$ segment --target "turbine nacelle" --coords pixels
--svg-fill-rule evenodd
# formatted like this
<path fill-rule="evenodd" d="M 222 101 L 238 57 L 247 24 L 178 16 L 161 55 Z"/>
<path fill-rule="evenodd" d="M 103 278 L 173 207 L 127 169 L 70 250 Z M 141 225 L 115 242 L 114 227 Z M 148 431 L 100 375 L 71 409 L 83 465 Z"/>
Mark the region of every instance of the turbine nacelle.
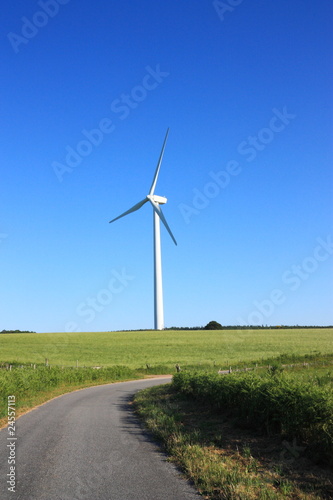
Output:
<path fill-rule="evenodd" d="M 161 196 L 155 195 L 147 195 L 147 199 L 150 201 L 154 201 L 155 203 L 162 204 L 166 204 L 167 202 L 167 198 Z"/>

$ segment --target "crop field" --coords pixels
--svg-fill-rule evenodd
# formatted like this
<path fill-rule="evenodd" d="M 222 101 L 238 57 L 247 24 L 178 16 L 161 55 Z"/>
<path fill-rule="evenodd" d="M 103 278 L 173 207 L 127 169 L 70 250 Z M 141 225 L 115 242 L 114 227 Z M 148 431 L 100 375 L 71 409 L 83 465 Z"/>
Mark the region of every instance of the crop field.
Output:
<path fill-rule="evenodd" d="M 303 329 L 234 330 L 208 331 L 203 330 L 193 331 L 159 331 L 80 333 L 48 333 L 0 334 L 0 363 L 44 363 L 47 358 L 50 365 L 63 366 L 100 366 L 107 367 L 122 365 L 134 369 L 145 368 L 147 364 L 162 373 L 173 369 L 177 362 L 182 368 L 200 366 L 204 367 L 221 368 L 265 360 L 283 355 L 298 356 L 333 353 L 333 329 Z"/>
<path fill-rule="evenodd" d="M 330 367 L 333 359 L 333 329 L 288 329 L 268 330 L 174 331 L 106 332 L 94 333 L 44 333 L 0 334 L 0 423 L 5 414 L 6 399 L 9 394 L 17 394 L 19 409 L 30 408 L 59 394 L 89 385 L 136 378 L 151 374 L 175 373 L 175 365 L 180 364 L 182 371 L 202 370 L 216 373 L 220 368 L 225 369 L 231 366 L 233 371 L 244 367 L 265 366 L 276 361 L 281 364 L 310 362 L 309 370 L 299 370 L 298 377 L 314 380 L 320 378 L 325 382 L 327 377 L 327 367 L 321 370 L 320 363 Z M 312 367 L 316 361 L 316 368 Z"/>

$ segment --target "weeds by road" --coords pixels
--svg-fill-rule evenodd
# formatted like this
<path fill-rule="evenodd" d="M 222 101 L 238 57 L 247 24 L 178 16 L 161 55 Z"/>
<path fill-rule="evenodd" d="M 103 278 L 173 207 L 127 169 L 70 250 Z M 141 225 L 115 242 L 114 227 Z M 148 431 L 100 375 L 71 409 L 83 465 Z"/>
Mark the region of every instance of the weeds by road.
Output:
<path fill-rule="evenodd" d="M 140 374 L 136 371 L 126 367 L 120 366 L 96 369 L 92 368 L 69 368 L 29 365 L 17 366 L 8 364 L 1 367 L 0 372 L 0 428 L 4 426 L 7 422 L 7 416 L 8 396 L 15 396 L 17 416 L 38 405 L 62 394 L 86 387 L 119 381 L 131 380 L 140 378 Z"/>
<path fill-rule="evenodd" d="M 203 496 L 213 500 L 235 500 L 270 499 L 274 500 L 287 499 L 314 500 L 333 498 L 333 473 L 315 464 L 304 455 L 304 449 L 295 441 L 286 441 L 278 435 L 266 435 L 240 426 L 240 422 L 227 410 L 216 412 L 209 406 L 178 392 L 174 386 L 163 386 L 143 391 L 135 397 L 136 410 L 155 437 L 162 442 L 172 461 L 176 463 L 193 482 Z"/>

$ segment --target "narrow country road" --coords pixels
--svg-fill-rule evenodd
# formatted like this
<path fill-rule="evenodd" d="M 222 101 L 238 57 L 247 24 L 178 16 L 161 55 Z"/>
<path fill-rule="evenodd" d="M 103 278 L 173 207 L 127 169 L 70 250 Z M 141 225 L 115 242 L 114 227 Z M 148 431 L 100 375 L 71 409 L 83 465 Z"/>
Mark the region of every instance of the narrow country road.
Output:
<path fill-rule="evenodd" d="M 21 500 L 197 500 L 200 496 L 166 459 L 165 455 L 149 438 L 140 425 L 129 404 L 134 393 L 141 389 L 170 381 L 170 377 L 161 379 L 152 379 L 110 384 L 86 389 L 64 395 L 45 404 L 18 419 L 16 431 L 16 441 L 10 441 L 7 428 L 0 430 L 0 499 L 5 500 L 10 499 Z M 16 467 L 16 479 L 15 493 L 8 490 L 10 449 L 15 453 Z"/>

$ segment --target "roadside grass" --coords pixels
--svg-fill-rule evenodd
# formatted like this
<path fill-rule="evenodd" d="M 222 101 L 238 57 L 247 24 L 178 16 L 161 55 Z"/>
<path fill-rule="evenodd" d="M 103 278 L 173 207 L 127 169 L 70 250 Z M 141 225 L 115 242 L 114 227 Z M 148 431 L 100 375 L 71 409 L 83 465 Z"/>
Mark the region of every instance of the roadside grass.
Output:
<path fill-rule="evenodd" d="M 333 498 L 333 474 L 327 470 L 322 469 L 303 456 L 296 457 L 292 442 L 285 449 L 279 436 L 274 435 L 268 436 L 237 426 L 229 411 L 216 412 L 208 405 L 180 393 L 172 385 L 151 388 L 140 392 L 135 397 L 135 407 L 138 414 L 155 437 L 165 448 L 171 460 L 176 463 L 204 497 L 213 500 L 251 500 L 255 499 L 268 500 L 292 499 L 313 500 Z"/>
<path fill-rule="evenodd" d="M 29 363 L 23 365 L 16 361 L 0 363 L 0 428 L 6 424 L 7 399 L 9 395 L 15 395 L 17 416 L 38 405 L 61 394 L 82 388 L 117 381 L 128 380 L 163 374 L 175 374 L 175 366 L 151 364 L 147 363 L 142 367 L 135 369 L 122 366 L 98 367 L 73 367 L 36 365 Z M 285 376 L 296 377 L 301 381 L 321 385 L 333 385 L 333 373 L 326 368 L 333 363 L 333 354 L 321 355 L 317 352 L 312 354 L 298 355 L 281 354 L 278 358 L 263 359 L 247 362 L 239 362 L 237 370 L 243 370 L 245 366 L 253 369 L 257 373 L 266 372 L 269 365 L 272 370 L 282 370 L 280 361 L 286 363 L 284 370 Z M 217 368 L 215 363 L 201 363 L 196 365 L 191 363 L 184 367 L 184 373 L 190 373 L 195 371 L 206 372 L 216 374 Z"/>
<path fill-rule="evenodd" d="M 245 423 L 249 428 L 269 434 L 279 434 L 289 440 L 295 439 L 300 443 L 304 443 L 314 459 L 319 460 L 328 465 L 333 465 L 333 403 L 332 378 L 327 378 L 327 383 L 319 385 L 315 383 L 305 382 L 297 377 L 292 377 L 290 372 L 286 378 L 283 373 L 276 370 L 262 373 L 239 373 L 223 376 L 215 374 L 193 373 L 177 373 L 173 379 L 173 387 L 179 392 L 209 407 L 214 412 L 218 412 L 228 409 L 234 417 Z"/>
<path fill-rule="evenodd" d="M 11 370 L 3 369 L 0 370 L 0 428 L 7 424 L 6 420 L 8 403 L 8 396 L 15 395 L 16 417 L 39 405 L 62 394 L 86 387 L 120 381 L 131 380 L 139 378 L 143 376 L 138 372 L 126 367 L 118 366 L 98 369 L 88 368 L 69 368 L 38 366 L 27 365 L 22 367 L 13 366 Z"/>
<path fill-rule="evenodd" d="M 216 370 L 223 368 L 245 366 L 255 362 L 262 364 L 266 360 L 288 353 L 289 358 L 303 356 L 316 356 L 319 350 L 322 355 L 333 352 L 333 329 L 300 329 L 251 330 L 189 331 L 175 331 L 169 330 L 158 332 L 154 331 L 126 332 L 89 332 L 53 333 L 0 334 L 0 363 L 12 361 L 19 363 L 45 363 L 46 358 L 51 365 L 66 366 L 104 366 L 123 365 L 135 369 L 146 369 L 146 364 L 150 365 L 150 370 L 159 369 L 159 373 L 170 373 L 177 362 L 184 370 L 194 366 Z"/>
<path fill-rule="evenodd" d="M 106 384 L 114 382 L 113 380 L 101 382 L 97 385 L 96 382 L 88 382 L 80 384 L 74 384 L 60 385 L 57 387 L 43 391 L 38 392 L 34 394 L 28 395 L 23 396 L 18 402 L 15 408 L 16 413 L 15 417 L 16 419 L 20 416 L 55 398 L 68 393 L 71 392 L 98 385 Z M 0 430 L 8 425 L 8 420 L 7 415 L 0 418 Z M 0 407 L 2 415 L 6 414 L 7 410 L 7 401 L 4 405 L 1 401 Z"/>

